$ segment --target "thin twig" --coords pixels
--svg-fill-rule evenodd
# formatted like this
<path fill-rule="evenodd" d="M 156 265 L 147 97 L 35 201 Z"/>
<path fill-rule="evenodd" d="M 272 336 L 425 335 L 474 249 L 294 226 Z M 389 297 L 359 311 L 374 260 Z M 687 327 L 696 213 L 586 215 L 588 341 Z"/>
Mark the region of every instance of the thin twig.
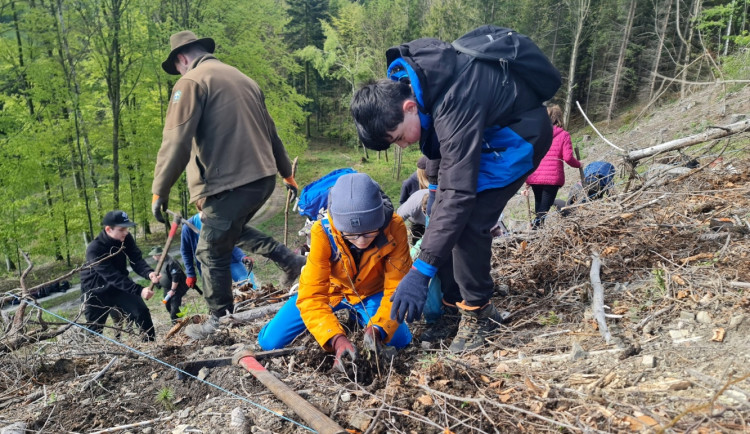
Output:
<path fill-rule="evenodd" d="M 110 361 L 105 367 L 96 374 L 93 378 L 82 385 L 81 389 L 82 391 L 86 389 L 89 385 L 95 382 L 100 378 L 117 362 L 118 358 L 119 357 L 115 356 Z"/>
<path fill-rule="evenodd" d="M 151 425 L 157 422 L 165 422 L 170 420 L 174 417 L 170 415 L 165 417 L 157 418 L 140 422 L 124 425 L 117 426 L 98 431 L 93 432 L 88 434 L 102 434 L 115 432 L 128 429 L 133 428 Z"/>
<path fill-rule="evenodd" d="M 501 403 L 485 398 L 478 398 L 462 397 L 435 390 L 425 385 L 419 385 L 420 388 L 428 392 L 450 399 L 462 402 L 481 403 L 487 403 L 500 408 L 524 414 L 533 418 L 535 418 L 554 425 L 566 428 L 573 431 L 582 431 L 580 428 L 555 420 L 546 417 L 519 407 Z"/>
<path fill-rule="evenodd" d="M 599 131 L 589 119 L 577 100 L 576 105 L 586 121 L 603 141 L 607 144 L 620 151 L 621 152 L 626 152 L 625 150 L 615 145 L 603 136 Z"/>

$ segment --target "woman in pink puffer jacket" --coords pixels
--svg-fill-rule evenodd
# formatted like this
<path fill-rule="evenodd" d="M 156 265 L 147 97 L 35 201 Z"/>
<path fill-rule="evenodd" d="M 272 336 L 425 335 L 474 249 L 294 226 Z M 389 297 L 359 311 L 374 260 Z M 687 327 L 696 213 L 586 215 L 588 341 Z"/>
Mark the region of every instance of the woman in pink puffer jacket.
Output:
<path fill-rule="evenodd" d="M 565 182 L 563 161 L 573 168 L 581 168 L 581 163 L 575 158 L 569 133 L 561 127 L 563 118 L 561 108 L 557 105 L 549 105 L 547 111 L 553 126 L 553 140 L 550 148 L 538 167 L 526 180 L 527 189 L 530 185 L 534 193 L 536 218 L 532 224 L 535 229 L 541 226 L 546 215 L 553 204 L 559 189 Z M 524 195 L 529 194 L 525 190 Z"/>

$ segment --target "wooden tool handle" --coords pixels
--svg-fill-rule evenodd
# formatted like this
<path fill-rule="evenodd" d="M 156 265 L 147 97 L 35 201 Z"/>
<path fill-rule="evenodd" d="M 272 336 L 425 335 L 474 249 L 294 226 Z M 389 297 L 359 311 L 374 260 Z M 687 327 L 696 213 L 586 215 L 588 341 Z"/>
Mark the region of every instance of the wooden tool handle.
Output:
<path fill-rule="evenodd" d="M 585 186 L 584 178 L 585 180 L 584 173 L 582 163 L 581 163 L 581 167 L 578 168 L 581 180 L 581 186 Z M 575 153 L 576 158 L 580 163 L 581 161 L 581 157 L 580 156 L 579 149 L 577 146 L 573 148 Z"/>
<path fill-rule="evenodd" d="M 277 397 L 287 405 L 317 432 L 321 434 L 343 434 L 347 431 L 295 392 L 287 385 L 267 370 L 251 355 L 245 355 L 237 358 L 238 364 L 247 370 Z"/>
<path fill-rule="evenodd" d="M 154 271 L 158 275 L 161 270 L 166 257 L 177 229 L 182 218 L 179 214 L 175 214 L 174 219 L 171 224 L 170 230 L 162 253 Z M 153 291 L 155 285 L 152 281 L 148 287 L 149 291 Z"/>

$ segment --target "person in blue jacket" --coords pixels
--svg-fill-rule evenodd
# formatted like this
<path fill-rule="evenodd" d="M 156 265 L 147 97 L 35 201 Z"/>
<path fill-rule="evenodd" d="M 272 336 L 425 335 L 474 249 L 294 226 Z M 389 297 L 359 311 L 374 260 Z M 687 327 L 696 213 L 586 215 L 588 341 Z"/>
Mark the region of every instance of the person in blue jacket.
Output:
<path fill-rule="evenodd" d="M 389 78 L 365 83 L 352 97 L 351 110 L 361 142 L 369 149 L 385 151 L 392 143 L 403 148 L 419 141 L 421 152 L 432 160 L 440 158 L 439 183 L 435 188 L 434 199 L 427 202 L 431 212 L 418 257 L 409 273 L 402 279 L 395 293 L 391 315 L 399 321 L 414 321 L 420 318 L 427 296 L 430 279 L 452 258 L 454 275 L 462 300 L 456 304 L 461 314 L 458 331 L 450 346 L 452 353 L 479 348 L 503 319 L 491 301 L 494 285 L 490 272 L 492 255 L 490 230 L 496 223 L 506 204 L 537 166 L 550 147 L 552 136 L 552 127 L 537 86 L 505 64 L 478 60 L 457 50 L 449 43 L 432 38 L 423 38 L 390 48 L 386 53 Z"/>
<path fill-rule="evenodd" d="M 185 269 L 186 283 L 189 288 L 195 288 L 197 280 L 197 274 L 201 274 L 201 265 L 195 256 L 199 234 L 185 226 L 182 230 L 181 235 L 181 243 L 180 250 Z M 241 282 L 247 280 L 253 285 L 253 289 L 257 289 L 254 274 L 252 271 L 254 261 L 239 248 L 235 247 L 232 252 L 232 257 L 230 267 L 233 282 Z M 199 212 L 187 220 L 200 230 L 202 226 Z"/>

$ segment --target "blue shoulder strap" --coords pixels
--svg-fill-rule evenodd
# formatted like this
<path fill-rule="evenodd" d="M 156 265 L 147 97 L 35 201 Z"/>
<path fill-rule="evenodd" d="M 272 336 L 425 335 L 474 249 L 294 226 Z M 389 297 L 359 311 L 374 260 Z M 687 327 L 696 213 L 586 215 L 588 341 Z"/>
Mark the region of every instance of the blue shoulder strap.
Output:
<path fill-rule="evenodd" d="M 411 66 L 402 58 L 400 57 L 396 59 L 388 66 L 387 75 L 391 80 L 396 81 L 408 80 L 413 92 L 419 107 L 418 112 L 422 128 L 426 130 L 429 129 L 432 123 L 432 118 L 430 114 L 425 111 L 424 104 L 423 91 L 417 74 Z"/>
<path fill-rule="evenodd" d="M 332 234 L 331 229 L 330 222 L 327 216 L 320 220 L 322 226 L 329 240 L 331 248 L 331 256 L 330 258 L 331 262 L 337 262 L 340 258 L 340 254 Z"/>

